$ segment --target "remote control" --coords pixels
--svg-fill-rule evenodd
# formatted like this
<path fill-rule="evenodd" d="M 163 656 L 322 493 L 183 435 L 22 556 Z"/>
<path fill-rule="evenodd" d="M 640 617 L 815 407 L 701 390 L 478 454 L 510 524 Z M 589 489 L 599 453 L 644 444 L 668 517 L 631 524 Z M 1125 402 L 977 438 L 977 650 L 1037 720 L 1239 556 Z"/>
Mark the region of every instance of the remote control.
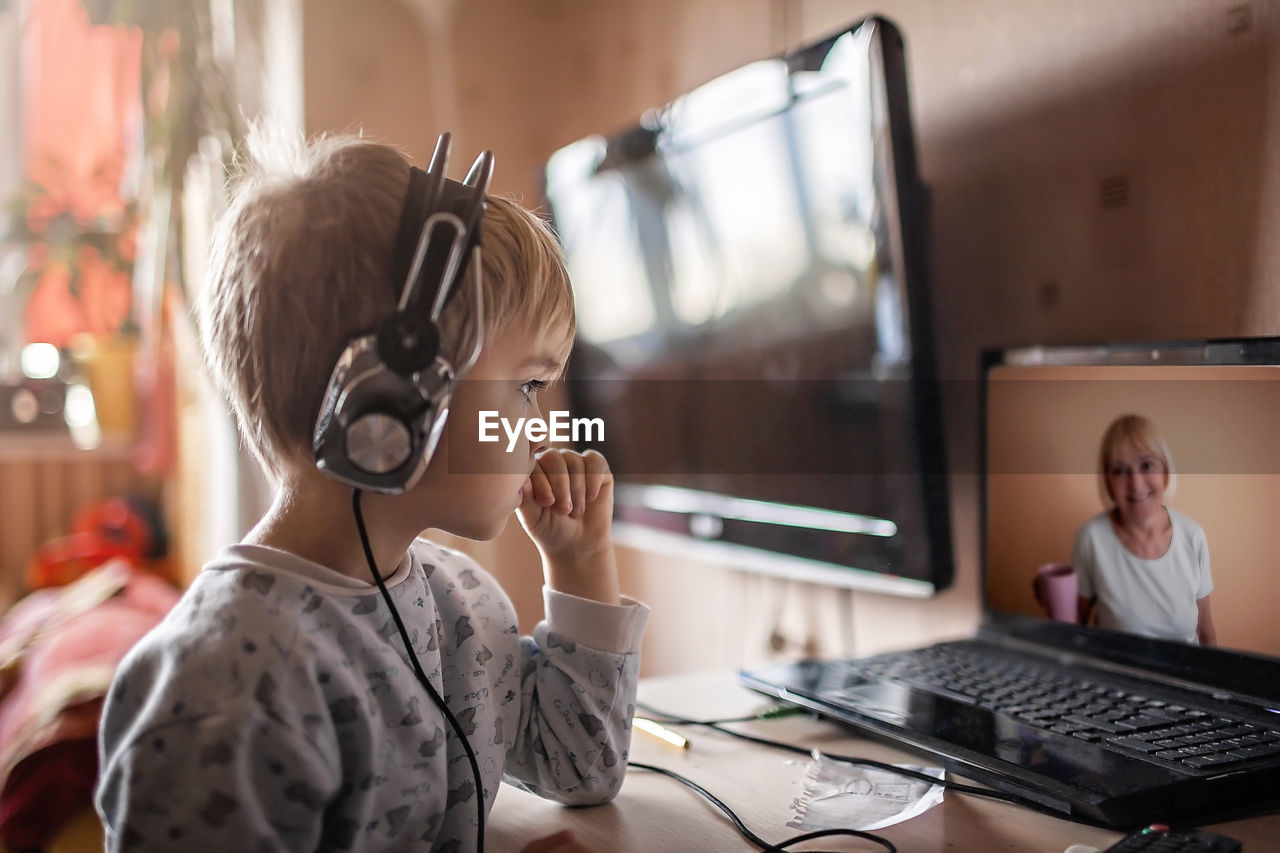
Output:
<path fill-rule="evenodd" d="M 1102 853 L 1239 853 L 1242 849 L 1242 843 L 1233 838 L 1201 830 L 1176 830 L 1162 824 L 1153 824 L 1131 833 Z"/>

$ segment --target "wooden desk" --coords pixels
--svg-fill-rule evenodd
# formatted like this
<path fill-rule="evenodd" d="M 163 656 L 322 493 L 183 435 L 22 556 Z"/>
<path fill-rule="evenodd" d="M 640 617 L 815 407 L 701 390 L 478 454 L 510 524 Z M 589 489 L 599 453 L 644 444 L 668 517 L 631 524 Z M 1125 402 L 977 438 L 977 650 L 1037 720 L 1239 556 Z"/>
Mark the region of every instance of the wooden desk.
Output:
<path fill-rule="evenodd" d="M 755 850 L 710 803 L 687 787 L 658 774 L 632 768 L 617 800 L 605 806 L 567 809 L 504 784 L 488 824 L 486 848 L 499 853 L 518 850 L 528 841 L 570 827 L 589 848 L 604 853 L 714 853 Z M 802 792 L 806 757 L 758 746 L 704 728 L 671 726 L 690 738 L 691 748 L 681 752 L 638 731 L 634 732 L 631 759 L 664 767 L 691 778 L 723 800 L 757 834 L 773 843 L 801 832 L 787 826 L 791 801 Z M 1123 834 L 1065 820 L 998 801 L 947 792 L 943 803 L 920 816 L 878 832 L 906 853 L 921 851 L 1060 853 L 1074 843 L 1105 849 Z M 674 715 L 696 718 L 719 718 L 755 712 L 769 706 L 766 699 L 739 686 L 731 674 L 648 679 L 641 683 L 640 699 Z M 734 725 L 739 729 L 768 738 L 895 763 L 931 764 L 928 758 L 854 736 L 850 729 L 800 716 Z M 1242 840 L 1245 853 L 1280 850 L 1280 814 L 1207 827 Z M 798 846 L 798 850 L 883 851 L 870 841 L 834 837 Z"/>

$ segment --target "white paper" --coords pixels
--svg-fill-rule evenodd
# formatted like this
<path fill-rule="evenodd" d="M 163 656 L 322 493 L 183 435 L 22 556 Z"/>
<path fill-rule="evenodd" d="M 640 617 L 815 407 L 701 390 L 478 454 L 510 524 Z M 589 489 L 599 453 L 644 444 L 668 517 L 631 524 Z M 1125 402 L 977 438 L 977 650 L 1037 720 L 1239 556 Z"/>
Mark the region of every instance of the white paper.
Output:
<path fill-rule="evenodd" d="M 810 830 L 837 828 L 849 828 L 867 831 L 883 828 L 908 819 L 926 811 L 943 800 L 943 787 L 889 771 L 835 760 L 815 750 L 807 768 L 804 792 L 792 802 L 793 819 L 787 824 L 794 828 Z M 896 765 L 943 779 L 943 768 Z"/>

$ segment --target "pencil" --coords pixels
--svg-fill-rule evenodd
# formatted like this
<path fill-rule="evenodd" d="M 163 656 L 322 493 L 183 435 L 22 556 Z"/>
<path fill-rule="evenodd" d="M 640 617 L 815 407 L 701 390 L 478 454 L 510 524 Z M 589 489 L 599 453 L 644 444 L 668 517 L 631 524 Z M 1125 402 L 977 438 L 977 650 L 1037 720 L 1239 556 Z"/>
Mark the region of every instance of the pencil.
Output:
<path fill-rule="evenodd" d="M 688 739 L 677 733 L 648 718 L 636 716 L 633 720 L 633 727 L 678 749 L 689 749 L 690 743 Z"/>

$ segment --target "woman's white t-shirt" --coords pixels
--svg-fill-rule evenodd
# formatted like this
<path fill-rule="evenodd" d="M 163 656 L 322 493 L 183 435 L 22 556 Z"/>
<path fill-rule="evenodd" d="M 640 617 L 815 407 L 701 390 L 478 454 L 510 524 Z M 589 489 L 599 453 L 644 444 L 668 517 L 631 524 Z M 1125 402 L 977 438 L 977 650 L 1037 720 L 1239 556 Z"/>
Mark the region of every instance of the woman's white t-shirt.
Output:
<path fill-rule="evenodd" d="M 1108 513 L 1099 514 L 1084 522 L 1077 532 L 1072 559 L 1077 576 L 1077 590 L 1081 597 L 1097 599 L 1097 623 L 1099 627 L 1157 638 L 1197 642 L 1198 601 L 1213 590 L 1207 541 L 1202 526 L 1176 510 L 1165 507 L 1172 526 L 1171 543 L 1164 555 L 1154 559 L 1145 559 L 1130 552 L 1118 538 Z"/>

